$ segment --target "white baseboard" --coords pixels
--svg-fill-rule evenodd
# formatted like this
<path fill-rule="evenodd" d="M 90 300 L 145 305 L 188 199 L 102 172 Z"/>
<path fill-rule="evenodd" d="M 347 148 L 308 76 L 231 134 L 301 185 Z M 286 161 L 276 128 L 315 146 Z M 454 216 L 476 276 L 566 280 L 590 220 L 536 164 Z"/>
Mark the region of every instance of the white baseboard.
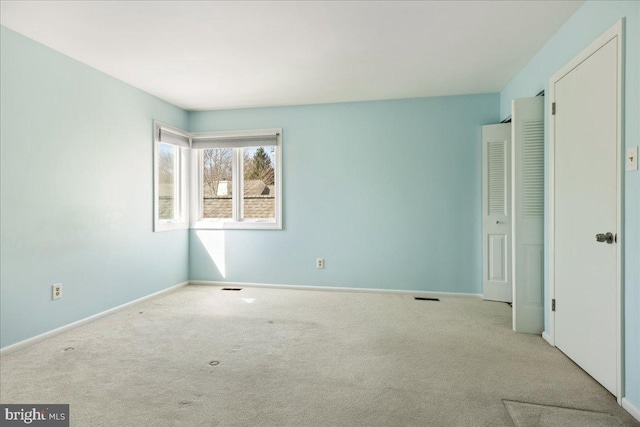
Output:
<path fill-rule="evenodd" d="M 542 338 L 550 345 L 555 347 L 553 340 L 549 334 L 548 335 L 546 331 L 543 331 L 542 334 Z"/>
<path fill-rule="evenodd" d="M 179 284 L 129 302 L 88 317 L 66 325 L 11 345 L 4 347 L 0 349 L 0 356 L 4 356 L 40 342 L 99 319 L 128 307 L 176 290 L 189 284 L 190 282 L 186 281 Z"/>
<path fill-rule="evenodd" d="M 640 409 L 633 405 L 630 401 L 623 397 L 622 402 L 622 407 L 637 420 L 640 421 Z"/>
<path fill-rule="evenodd" d="M 188 283 L 192 285 L 219 286 L 251 287 L 285 289 L 298 290 L 331 291 L 357 292 L 378 293 L 405 294 L 420 296 L 442 296 L 465 297 L 471 297 L 482 298 L 482 294 L 470 293 L 437 292 L 427 291 L 397 290 L 370 288 L 333 287 L 329 286 L 313 286 L 297 285 L 275 284 L 254 283 L 238 282 L 212 281 L 192 280 Z"/>

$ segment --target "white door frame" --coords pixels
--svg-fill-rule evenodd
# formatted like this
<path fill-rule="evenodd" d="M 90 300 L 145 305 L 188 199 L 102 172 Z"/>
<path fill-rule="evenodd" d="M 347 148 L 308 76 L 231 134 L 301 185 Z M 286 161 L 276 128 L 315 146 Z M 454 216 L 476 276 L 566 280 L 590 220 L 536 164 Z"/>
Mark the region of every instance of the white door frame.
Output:
<path fill-rule="evenodd" d="M 624 167 L 622 151 L 623 143 L 623 123 L 624 107 L 623 103 L 624 55 L 624 17 L 552 76 L 549 81 L 549 102 L 547 111 L 551 112 L 551 103 L 555 102 L 555 83 L 583 62 L 598 50 L 614 38 L 618 37 L 617 47 L 618 51 L 617 60 L 618 64 L 617 87 L 617 136 L 616 140 L 618 165 L 617 169 L 617 235 L 616 302 L 616 358 L 617 362 L 616 373 L 616 391 L 618 404 L 622 404 L 624 379 L 623 370 L 624 343 L 622 333 L 623 327 L 623 247 L 624 243 L 623 226 L 623 181 Z M 550 144 L 549 153 L 549 227 L 548 231 L 549 245 L 549 298 L 547 307 L 551 308 L 551 300 L 555 298 L 555 267 L 554 263 L 555 249 L 555 117 L 551 114 L 549 140 Z M 555 312 L 550 310 L 550 329 L 544 338 L 555 347 Z"/>

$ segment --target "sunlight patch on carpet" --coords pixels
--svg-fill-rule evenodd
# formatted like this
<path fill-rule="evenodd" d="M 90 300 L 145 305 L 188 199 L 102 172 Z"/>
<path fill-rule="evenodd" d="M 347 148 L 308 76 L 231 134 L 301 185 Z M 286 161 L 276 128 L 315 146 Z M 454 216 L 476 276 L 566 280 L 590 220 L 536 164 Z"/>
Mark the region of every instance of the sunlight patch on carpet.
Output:
<path fill-rule="evenodd" d="M 618 427 L 623 425 L 616 417 L 608 413 L 589 411 L 567 408 L 512 401 L 506 400 L 502 400 L 516 426 L 521 427 L 539 426 L 542 427 L 598 426 L 605 427 L 614 426 Z"/>

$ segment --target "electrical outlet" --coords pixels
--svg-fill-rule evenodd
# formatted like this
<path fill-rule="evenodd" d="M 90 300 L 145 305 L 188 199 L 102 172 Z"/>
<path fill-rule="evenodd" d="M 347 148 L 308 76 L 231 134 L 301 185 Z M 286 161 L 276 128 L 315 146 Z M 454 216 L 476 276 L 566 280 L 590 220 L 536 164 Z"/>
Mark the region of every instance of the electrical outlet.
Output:
<path fill-rule="evenodd" d="M 324 259 L 322 258 L 317 258 L 316 261 L 316 268 L 319 269 L 323 269 L 324 267 Z"/>
<path fill-rule="evenodd" d="M 56 284 L 52 285 L 52 299 L 55 300 L 61 298 L 62 294 L 62 284 L 60 283 L 61 284 Z"/>

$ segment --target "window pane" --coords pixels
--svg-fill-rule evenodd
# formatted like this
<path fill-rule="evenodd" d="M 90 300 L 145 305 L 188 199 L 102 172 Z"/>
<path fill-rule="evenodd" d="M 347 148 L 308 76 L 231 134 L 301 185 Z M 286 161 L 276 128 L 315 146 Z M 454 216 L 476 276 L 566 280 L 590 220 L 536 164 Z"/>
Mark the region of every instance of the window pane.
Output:
<path fill-rule="evenodd" d="M 159 187 L 158 191 L 159 201 L 159 220 L 165 220 L 174 219 L 176 211 L 175 207 L 176 196 L 175 198 L 176 186 L 176 167 L 177 147 L 169 144 L 159 143 L 158 147 L 159 163 L 158 167 L 159 175 Z"/>
<path fill-rule="evenodd" d="M 245 219 L 264 219 L 275 220 L 275 193 L 276 189 L 275 184 L 275 147 L 271 146 L 265 147 L 252 147 L 243 149 L 243 168 L 244 172 L 243 211 Z"/>
<path fill-rule="evenodd" d="M 233 189 L 232 174 L 232 169 L 233 149 L 229 148 L 222 148 L 218 149 L 207 149 L 203 150 L 203 171 L 202 175 L 203 183 L 203 218 L 232 218 L 232 193 Z"/>

